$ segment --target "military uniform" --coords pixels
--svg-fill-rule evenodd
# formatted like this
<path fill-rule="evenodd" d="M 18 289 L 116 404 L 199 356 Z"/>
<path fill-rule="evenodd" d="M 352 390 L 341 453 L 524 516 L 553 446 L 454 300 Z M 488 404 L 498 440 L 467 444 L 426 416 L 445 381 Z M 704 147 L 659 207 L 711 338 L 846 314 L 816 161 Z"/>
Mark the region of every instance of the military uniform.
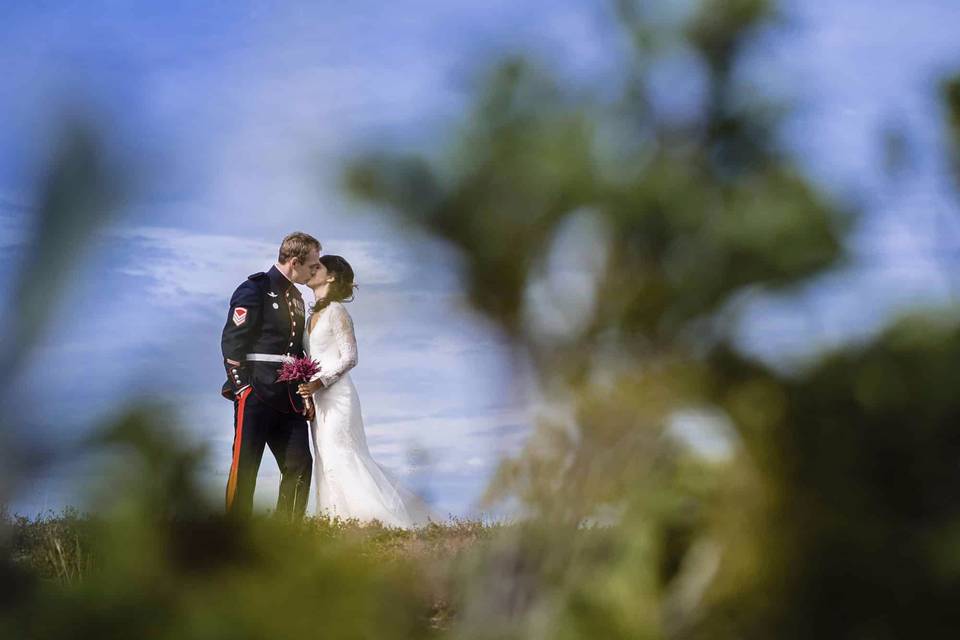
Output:
<path fill-rule="evenodd" d="M 269 446 L 281 470 L 281 482 L 276 511 L 300 517 L 305 512 L 312 469 L 312 464 L 302 398 L 296 393 L 297 383 L 276 382 L 282 362 L 303 356 L 303 337 L 305 318 L 304 300 L 297 289 L 275 265 L 267 272 L 254 274 L 238 287 L 232 296 L 227 320 L 222 333 L 222 349 L 227 376 L 221 395 L 233 401 L 235 410 L 233 456 L 226 492 L 226 512 L 238 515 L 249 515 L 252 509 L 256 478 L 265 446 Z"/>

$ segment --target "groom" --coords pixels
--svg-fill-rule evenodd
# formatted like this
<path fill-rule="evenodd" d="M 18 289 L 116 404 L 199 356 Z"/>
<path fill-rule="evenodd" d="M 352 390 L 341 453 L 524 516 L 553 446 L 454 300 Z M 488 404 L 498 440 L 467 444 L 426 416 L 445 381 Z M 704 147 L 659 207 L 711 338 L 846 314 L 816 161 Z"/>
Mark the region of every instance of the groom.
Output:
<path fill-rule="evenodd" d="M 306 510 L 313 461 L 309 449 L 307 420 L 313 417 L 304 415 L 303 401 L 290 383 L 276 381 L 282 362 L 303 356 L 303 338 L 305 311 L 303 299 L 294 284 L 305 284 L 319 269 L 320 243 L 310 235 L 297 232 L 289 235 L 282 241 L 277 262 L 268 272 L 253 274 L 237 288 L 232 297 L 221 343 L 227 377 L 221 395 L 234 402 L 235 411 L 233 455 L 226 492 L 226 507 L 228 514 L 244 517 L 251 514 L 256 479 L 265 446 L 269 446 L 282 472 L 277 507 L 278 514 L 300 518 Z"/>

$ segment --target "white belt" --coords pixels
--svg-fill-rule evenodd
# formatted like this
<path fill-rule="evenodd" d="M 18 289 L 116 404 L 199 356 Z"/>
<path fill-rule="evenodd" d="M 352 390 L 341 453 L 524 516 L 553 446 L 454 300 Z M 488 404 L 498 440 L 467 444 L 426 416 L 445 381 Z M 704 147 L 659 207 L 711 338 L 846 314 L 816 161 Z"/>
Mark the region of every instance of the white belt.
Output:
<path fill-rule="evenodd" d="M 282 355 L 266 354 L 254 353 L 250 353 L 245 356 L 246 361 L 266 362 L 281 363 L 292 362 L 296 359 L 292 356 Z"/>

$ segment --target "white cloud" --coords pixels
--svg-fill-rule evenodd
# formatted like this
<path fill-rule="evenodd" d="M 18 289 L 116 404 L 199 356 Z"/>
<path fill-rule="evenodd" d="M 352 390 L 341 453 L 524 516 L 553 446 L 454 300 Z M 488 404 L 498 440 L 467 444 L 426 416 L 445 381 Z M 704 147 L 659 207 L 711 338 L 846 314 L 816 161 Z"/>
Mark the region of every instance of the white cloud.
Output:
<path fill-rule="evenodd" d="M 133 229 L 122 229 L 112 233 L 113 239 L 120 243 L 128 243 L 127 259 L 118 265 L 117 270 L 123 274 L 146 279 L 145 291 L 166 305 L 194 305 L 200 300 L 221 300 L 231 292 L 247 274 L 264 269 L 276 259 L 277 243 L 250 240 L 233 236 L 194 233 L 179 229 L 140 227 Z"/>
<path fill-rule="evenodd" d="M 176 228 L 137 227 L 117 230 L 111 233 L 111 240 L 128 245 L 129 257 L 116 268 L 122 274 L 147 279 L 146 291 L 168 305 L 193 305 L 203 301 L 215 301 L 218 305 L 250 273 L 267 269 L 274 263 L 280 239 L 268 240 L 254 240 L 238 236 L 194 232 Z M 363 285 L 370 286 L 395 284 L 404 278 L 403 263 L 391 257 L 398 252 L 391 244 L 376 241 L 321 239 L 326 254 L 331 248 L 348 259 Z"/>

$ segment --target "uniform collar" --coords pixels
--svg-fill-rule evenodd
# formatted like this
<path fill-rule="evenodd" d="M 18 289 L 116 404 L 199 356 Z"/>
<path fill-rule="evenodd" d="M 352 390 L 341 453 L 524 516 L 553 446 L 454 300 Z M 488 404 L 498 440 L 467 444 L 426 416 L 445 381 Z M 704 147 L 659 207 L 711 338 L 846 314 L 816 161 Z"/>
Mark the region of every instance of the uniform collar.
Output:
<path fill-rule="evenodd" d="M 293 287 L 293 283 L 274 265 L 268 272 L 272 290 L 279 293 L 286 292 L 288 288 L 292 288 L 295 292 L 297 291 L 296 287 Z"/>

